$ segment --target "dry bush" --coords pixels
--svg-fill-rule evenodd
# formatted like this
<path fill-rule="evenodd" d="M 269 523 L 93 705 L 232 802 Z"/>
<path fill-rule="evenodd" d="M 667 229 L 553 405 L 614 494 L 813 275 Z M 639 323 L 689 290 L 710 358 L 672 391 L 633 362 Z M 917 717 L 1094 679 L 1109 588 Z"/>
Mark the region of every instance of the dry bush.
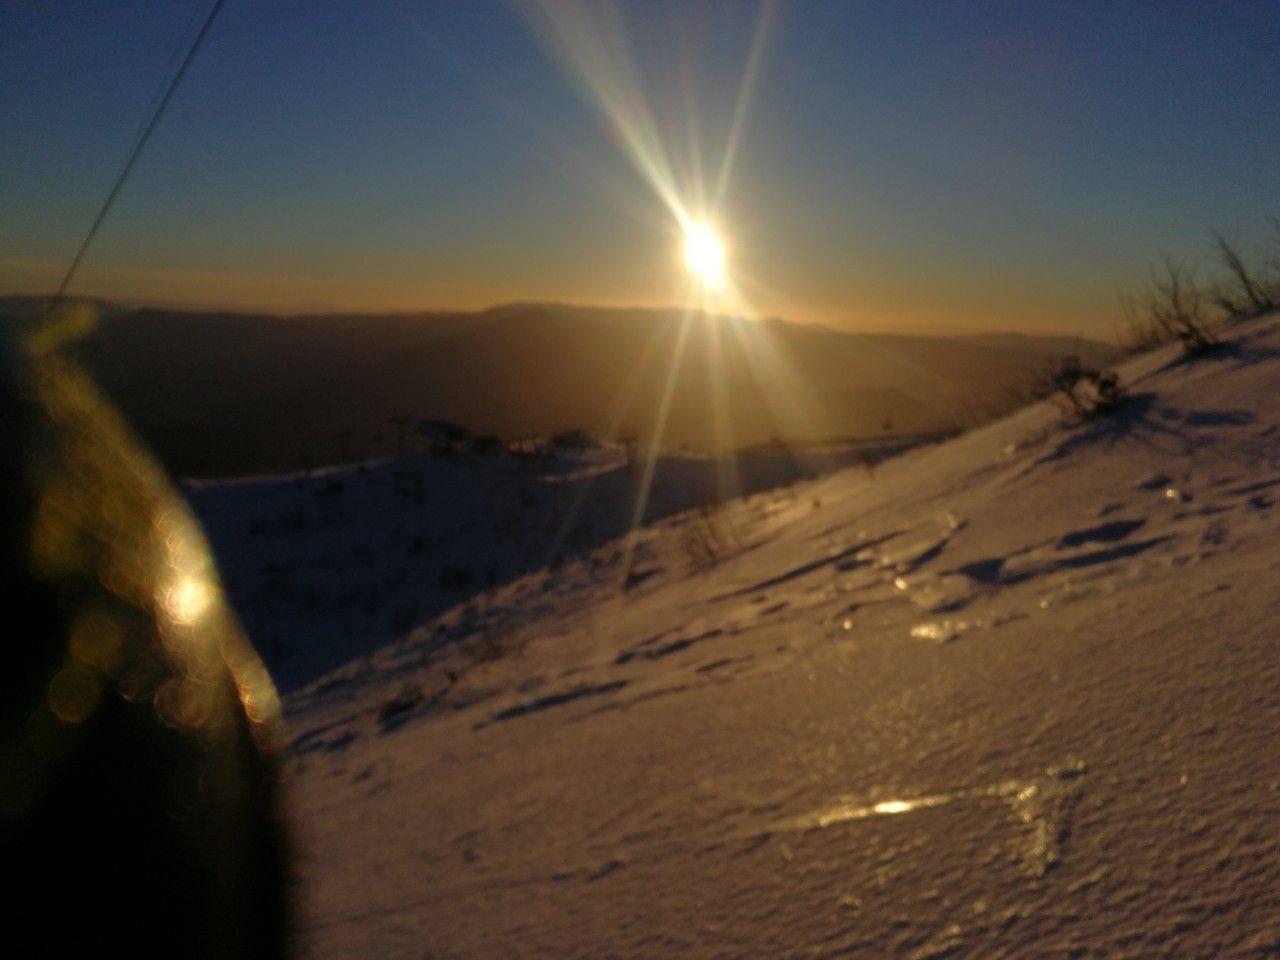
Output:
<path fill-rule="evenodd" d="M 1115 373 L 1084 366 L 1076 356 L 1066 356 L 1056 363 L 1047 366 L 1035 377 L 1031 394 L 1038 399 L 1052 398 L 1066 412 L 1084 420 L 1094 419 L 1114 413 L 1125 398 L 1125 392 Z"/>
<path fill-rule="evenodd" d="M 1221 342 L 1211 329 L 1215 323 L 1248 319 L 1277 309 L 1280 305 L 1280 218 L 1272 218 L 1273 252 L 1260 267 L 1251 266 L 1234 246 L 1221 234 L 1213 235 L 1218 256 L 1226 273 L 1204 290 L 1198 286 L 1187 269 L 1168 257 L 1153 271 L 1146 290 L 1138 297 L 1123 294 L 1120 298 L 1121 326 L 1119 338 L 1122 346 L 1135 353 L 1166 342 L 1179 341 L 1188 356 L 1198 356 L 1211 350 Z M 1216 314 L 1211 320 L 1208 308 L 1216 308 Z"/>
<path fill-rule="evenodd" d="M 1265 273 L 1273 294 L 1273 299 L 1280 300 L 1280 217 L 1273 217 L 1269 220 L 1272 227 L 1272 252 L 1264 264 Z"/>
<path fill-rule="evenodd" d="M 1148 323 L 1161 333 L 1164 340 L 1178 340 L 1188 356 L 1200 355 L 1218 345 L 1219 341 L 1210 330 L 1204 312 L 1204 297 L 1187 270 L 1170 258 L 1165 258 L 1160 269 L 1153 272 L 1146 297 L 1145 310 Z"/>
<path fill-rule="evenodd" d="M 1169 339 L 1166 333 L 1134 295 L 1121 294 L 1119 298 L 1121 317 L 1121 327 L 1118 337 L 1121 348 L 1130 353 L 1136 353 L 1148 350 L 1165 342 Z"/>
<path fill-rule="evenodd" d="M 1222 310 L 1227 320 L 1249 319 L 1275 309 L 1280 298 L 1280 284 L 1265 273 L 1257 273 L 1249 267 L 1236 249 L 1220 234 L 1215 234 L 1216 245 L 1221 259 L 1228 272 L 1228 278 L 1214 285 L 1210 294 L 1211 301 Z M 1280 236 L 1280 221 L 1272 221 L 1276 231 Z M 1275 265 L 1270 268 L 1275 273 Z"/>

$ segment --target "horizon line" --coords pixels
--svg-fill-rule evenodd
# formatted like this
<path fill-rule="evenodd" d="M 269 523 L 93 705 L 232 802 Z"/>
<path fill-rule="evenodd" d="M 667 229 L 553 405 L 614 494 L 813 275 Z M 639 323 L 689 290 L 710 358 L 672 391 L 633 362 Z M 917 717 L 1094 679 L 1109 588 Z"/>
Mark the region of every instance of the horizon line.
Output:
<path fill-rule="evenodd" d="M 139 297 L 114 297 L 85 293 L 64 295 L 64 302 L 88 302 L 132 310 L 162 310 L 195 315 L 229 314 L 287 320 L 314 319 L 344 316 L 379 318 L 423 316 L 476 316 L 519 308 L 550 308 L 578 311 L 601 311 L 617 313 L 683 314 L 685 309 L 674 305 L 617 304 L 537 299 L 517 299 L 497 302 L 481 307 L 353 308 L 326 307 L 282 309 L 257 306 L 172 301 Z M 725 320 L 759 323 L 769 322 L 847 335 L 925 337 L 937 339 L 1018 336 L 1041 339 L 1065 338 L 1098 343 L 1108 342 L 1103 338 L 1068 329 L 1030 331 L 1013 327 L 986 328 L 969 326 L 932 329 L 916 324 L 905 330 L 878 326 L 841 327 L 825 321 L 793 319 L 774 314 L 757 317 L 740 317 L 699 308 L 696 313 Z M 55 294 L 11 291 L 0 294 L 0 302 L 16 300 L 52 301 Z"/>

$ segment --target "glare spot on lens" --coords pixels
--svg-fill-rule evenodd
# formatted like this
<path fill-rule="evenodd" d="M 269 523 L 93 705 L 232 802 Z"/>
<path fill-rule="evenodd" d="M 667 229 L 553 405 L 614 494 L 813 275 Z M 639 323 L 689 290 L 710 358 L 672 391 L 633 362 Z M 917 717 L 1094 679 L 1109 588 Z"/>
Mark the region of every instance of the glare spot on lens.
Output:
<path fill-rule="evenodd" d="M 49 709 L 58 719 L 67 724 L 83 723 L 94 712 L 101 698 L 101 680 L 88 668 L 74 661 L 65 665 L 55 676 L 49 685 L 48 698 Z"/>
<path fill-rule="evenodd" d="M 202 579 L 188 576 L 180 579 L 167 589 L 163 598 L 163 604 L 170 617 L 179 624 L 191 624 L 200 618 L 210 606 L 212 599 L 212 591 L 208 583 Z"/>

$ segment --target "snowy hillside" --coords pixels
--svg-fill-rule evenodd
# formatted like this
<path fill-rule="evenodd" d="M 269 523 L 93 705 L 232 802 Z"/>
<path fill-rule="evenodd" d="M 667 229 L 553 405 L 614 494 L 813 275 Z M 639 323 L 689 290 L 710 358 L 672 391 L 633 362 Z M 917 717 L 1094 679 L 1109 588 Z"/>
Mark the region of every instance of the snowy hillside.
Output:
<path fill-rule="evenodd" d="M 598 530 L 593 550 L 557 569 L 512 559 L 504 584 L 471 601 L 466 632 L 459 609 L 294 691 L 286 700 L 295 738 L 302 947 L 312 957 L 1280 957 L 1280 587 L 1280 324 L 1273 316 L 1238 327 L 1220 352 L 1187 363 L 1169 346 L 1122 368 L 1129 399 L 1115 416 L 1071 425 L 1047 402 L 948 443 L 914 450 L 869 472 L 856 468 L 735 502 L 716 515 L 670 513 L 644 532 L 630 591 L 591 569 L 622 548 Z M 427 554 L 442 540 L 512 536 L 517 558 L 545 539 L 564 513 L 530 504 L 529 527 L 471 529 L 497 490 L 476 486 L 472 502 L 435 502 L 429 512 L 460 517 L 456 531 L 427 533 Z M 216 544 L 243 491 L 226 485 L 194 493 Z M 262 568 L 232 568 L 232 594 L 269 589 Z M 342 635 L 322 596 L 303 634 Z M 351 555 L 386 578 L 388 560 L 353 542 Z M 388 548 L 407 553 L 419 530 L 406 520 Z M 350 573 L 351 600 L 369 586 Z M 518 485 L 497 471 L 485 483 Z"/>
<path fill-rule="evenodd" d="M 522 577 L 515 591 L 562 594 L 587 582 L 619 583 L 627 553 L 618 538 L 631 527 L 644 468 L 615 443 L 578 448 L 534 440 L 514 449 L 465 441 L 392 459 L 285 476 L 187 483 L 186 491 L 209 536 L 234 603 L 281 688 L 288 690 L 331 668 L 416 630 L 415 644 L 441 645 L 488 630 L 496 618 L 510 618 L 509 589 L 478 596 Z M 868 470 L 884 458 L 929 438 L 901 438 L 795 449 L 763 447 L 740 454 L 732 466 L 708 457 L 666 453 L 657 463 L 645 518 L 652 520 L 696 508 L 703 516 L 694 527 L 716 543 L 689 543 L 685 552 L 733 549 L 737 534 L 724 515 L 706 509 L 724 498 L 725 483 L 744 493 L 765 491 L 853 463 Z M 764 495 L 759 508 L 781 494 Z M 545 573 L 567 565 L 556 577 Z M 519 614 L 530 614 L 526 598 Z"/>

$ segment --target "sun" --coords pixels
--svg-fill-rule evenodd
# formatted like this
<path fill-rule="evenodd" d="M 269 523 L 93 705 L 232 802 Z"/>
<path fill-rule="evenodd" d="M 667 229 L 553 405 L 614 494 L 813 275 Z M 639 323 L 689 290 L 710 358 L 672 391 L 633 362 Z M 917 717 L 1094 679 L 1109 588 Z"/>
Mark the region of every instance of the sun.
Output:
<path fill-rule="evenodd" d="M 711 290 L 719 288 L 723 282 L 725 270 L 725 252 L 724 245 L 718 234 L 710 225 L 703 223 L 689 224 L 685 231 L 684 258 L 687 266 L 704 288 Z"/>

